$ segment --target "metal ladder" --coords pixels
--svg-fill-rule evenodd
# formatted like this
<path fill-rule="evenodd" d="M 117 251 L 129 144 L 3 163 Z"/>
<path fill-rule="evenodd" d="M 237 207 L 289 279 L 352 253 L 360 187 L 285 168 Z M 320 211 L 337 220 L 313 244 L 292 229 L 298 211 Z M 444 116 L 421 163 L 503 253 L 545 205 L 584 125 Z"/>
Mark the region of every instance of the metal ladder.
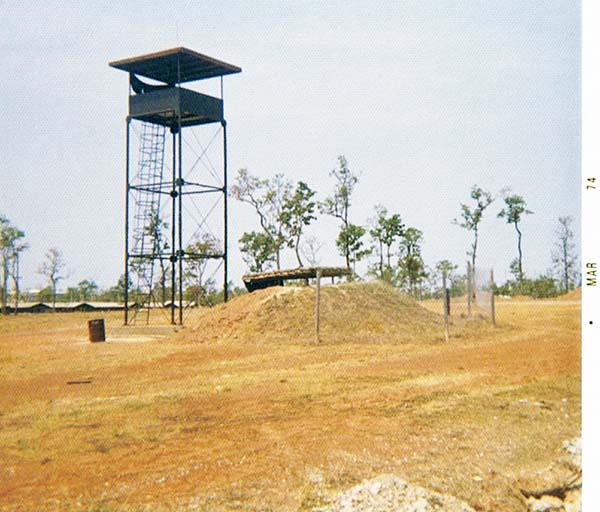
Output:
<path fill-rule="evenodd" d="M 144 122 L 141 127 L 139 143 L 138 169 L 134 179 L 130 186 L 135 191 L 132 224 L 132 253 L 135 257 L 132 261 L 133 274 L 137 279 L 136 287 L 146 295 L 146 301 L 148 308 L 148 314 L 154 298 L 154 279 L 155 261 L 160 258 L 164 248 L 160 246 L 160 234 L 157 238 L 157 232 L 160 225 L 160 212 L 161 192 L 163 185 L 163 174 L 165 139 L 166 130 L 164 126 Z"/>

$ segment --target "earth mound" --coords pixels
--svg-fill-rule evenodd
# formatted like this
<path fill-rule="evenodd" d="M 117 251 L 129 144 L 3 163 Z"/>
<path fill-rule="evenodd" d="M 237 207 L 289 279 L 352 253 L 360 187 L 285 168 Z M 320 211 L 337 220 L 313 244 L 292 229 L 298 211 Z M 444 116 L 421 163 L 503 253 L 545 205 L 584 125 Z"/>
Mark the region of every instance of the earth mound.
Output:
<path fill-rule="evenodd" d="M 425 309 L 415 301 L 387 284 L 376 282 L 372 283 L 351 283 L 321 287 L 320 326 L 320 341 L 326 343 L 349 342 L 391 343 L 421 341 L 438 341 L 443 339 L 443 320 L 440 316 Z M 273 287 L 236 297 L 229 302 L 203 311 L 195 318 L 191 329 L 183 335 L 186 340 L 205 342 L 223 340 L 252 342 L 310 343 L 315 341 L 315 287 Z"/>

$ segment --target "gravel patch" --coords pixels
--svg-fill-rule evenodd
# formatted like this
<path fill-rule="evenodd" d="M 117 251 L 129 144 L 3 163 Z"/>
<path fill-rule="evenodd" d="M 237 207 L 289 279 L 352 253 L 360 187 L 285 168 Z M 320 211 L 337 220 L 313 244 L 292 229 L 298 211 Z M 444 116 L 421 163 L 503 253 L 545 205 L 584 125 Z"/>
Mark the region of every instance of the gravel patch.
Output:
<path fill-rule="evenodd" d="M 312 512 L 433 512 L 437 511 L 454 512 L 476 512 L 469 505 L 451 496 L 438 493 L 410 484 L 392 474 L 383 474 L 359 484 L 339 494 L 333 498 L 332 503 L 324 507 L 312 509 Z"/>

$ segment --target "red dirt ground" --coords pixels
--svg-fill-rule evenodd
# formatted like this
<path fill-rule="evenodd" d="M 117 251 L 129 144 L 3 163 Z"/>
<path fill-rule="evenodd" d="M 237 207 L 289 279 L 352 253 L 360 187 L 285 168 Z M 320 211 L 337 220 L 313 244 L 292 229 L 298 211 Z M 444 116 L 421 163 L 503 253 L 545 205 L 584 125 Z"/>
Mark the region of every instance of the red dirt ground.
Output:
<path fill-rule="evenodd" d="M 545 301 L 535 305 L 510 302 L 498 304 L 498 328 L 457 320 L 452 328 L 456 336 L 446 345 L 436 337 L 349 342 L 315 344 L 282 341 L 280 332 L 272 344 L 268 331 L 257 341 L 227 339 L 206 344 L 199 340 L 214 338 L 213 333 L 187 328 L 182 333 L 150 339 L 147 331 L 128 330 L 129 337 L 100 344 L 86 343 L 85 314 L 42 315 L 0 320 L 0 510 L 309 510 L 327 501 L 328 494 L 379 473 L 392 472 L 415 484 L 458 497 L 479 511 L 525 510 L 518 483 L 547 467 L 558 455 L 562 441 L 580 435 L 580 363 L 579 304 Z M 122 333 L 117 315 L 108 316 L 107 333 Z M 188 322 L 206 326 L 202 312 Z M 91 384 L 66 384 L 86 377 Z"/>

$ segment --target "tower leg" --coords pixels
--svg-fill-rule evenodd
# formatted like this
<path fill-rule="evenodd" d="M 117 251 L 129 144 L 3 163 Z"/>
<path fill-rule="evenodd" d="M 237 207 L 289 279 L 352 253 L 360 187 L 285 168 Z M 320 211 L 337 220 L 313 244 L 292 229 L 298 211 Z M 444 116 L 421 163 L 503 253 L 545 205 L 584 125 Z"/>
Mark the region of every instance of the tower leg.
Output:
<path fill-rule="evenodd" d="M 224 222 L 223 247 L 224 270 L 223 285 L 224 302 L 228 302 L 228 183 L 227 179 L 228 175 L 227 164 L 227 141 L 226 122 L 222 121 L 223 137 L 223 149 L 224 153 L 223 160 L 224 163 L 223 168 L 224 175 L 223 176 Z"/>
<path fill-rule="evenodd" d="M 181 118 L 179 115 L 178 122 L 178 197 L 178 264 L 179 269 L 178 282 L 179 304 L 179 325 L 183 325 L 183 258 L 184 254 L 183 249 L 183 198 L 182 189 L 183 185 L 182 162 L 182 133 Z"/>
<path fill-rule="evenodd" d="M 126 180 L 125 203 L 125 254 L 124 261 L 125 265 L 124 274 L 124 325 L 128 325 L 129 301 L 129 221 L 129 207 L 130 185 L 130 119 L 127 115 L 126 122 Z"/>
<path fill-rule="evenodd" d="M 176 205 L 177 191 L 176 186 L 177 156 L 177 129 L 173 130 L 172 165 L 172 186 L 170 195 L 172 199 L 171 204 L 172 208 L 171 223 L 171 254 L 170 258 L 171 264 L 171 295 L 170 314 L 171 324 L 175 324 L 175 302 L 176 280 Z"/>

